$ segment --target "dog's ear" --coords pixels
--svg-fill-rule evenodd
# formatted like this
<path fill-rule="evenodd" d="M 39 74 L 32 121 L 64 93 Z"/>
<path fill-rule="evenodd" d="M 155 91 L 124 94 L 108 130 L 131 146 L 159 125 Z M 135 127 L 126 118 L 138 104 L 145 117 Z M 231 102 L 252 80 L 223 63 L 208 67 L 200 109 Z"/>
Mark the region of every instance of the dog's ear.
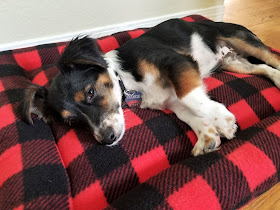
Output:
<path fill-rule="evenodd" d="M 32 113 L 38 115 L 38 118 L 43 119 L 44 119 L 45 122 L 47 118 L 45 111 L 46 110 L 46 101 L 48 92 L 46 88 L 33 84 L 32 84 L 26 89 L 25 94 L 24 100 L 22 103 L 22 109 L 24 119 L 31 124 L 33 124 L 32 116 L 31 115 Z"/>
<path fill-rule="evenodd" d="M 78 70 L 88 69 L 92 67 L 94 67 L 98 69 L 103 69 L 107 68 L 107 66 L 106 62 L 98 49 L 97 44 L 95 40 L 86 36 L 84 37 L 77 37 L 72 40 L 65 49 L 58 63 L 58 66 L 61 72 L 62 73 L 66 73 L 74 69 L 80 69 Z M 75 67 L 79 67 L 80 68 L 75 68 Z"/>

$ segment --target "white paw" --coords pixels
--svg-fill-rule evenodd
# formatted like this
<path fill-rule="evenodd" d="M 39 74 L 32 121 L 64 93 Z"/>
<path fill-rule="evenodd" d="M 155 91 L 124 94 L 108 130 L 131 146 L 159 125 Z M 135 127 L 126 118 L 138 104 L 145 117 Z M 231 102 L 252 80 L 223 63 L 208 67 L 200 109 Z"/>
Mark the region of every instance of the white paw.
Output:
<path fill-rule="evenodd" d="M 209 123 L 204 123 L 198 131 L 198 140 L 194 147 L 192 151 L 192 154 L 195 156 L 200 155 L 214 151 L 219 149 L 219 147 L 221 143 L 220 137 L 217 131 L 214 126 Z"/>
<path fill-rule="evenodd" d="M 258 70 L 263 72 L 263 75 L 267 77 L 271 80 L 273 81 L 276 86 L 276 87 L 280 89 L 280 73 L 279 68 L 280 66 L 277 68 L 276 69 L 272 67 L 265 64 L 259 64 L 261 65 L 257 65 Z"/>
<path fill-rule="evenodd" d="M 216 102 L 215 108 L 211 114 L 211 121 L 215 127 L 220 136 L 225 138 L 230 139 L 234 138 L 237 128 L 235 116 L 222 104 Z"/>
<path fill-rule="evenodd" d="M 274 68 L 268 67 L 271 69 L 267 72 L 269 72 L 268 74 L 270 79 L 272 80 L 278 89 L 280 89 L 280 71 L 278 70 L 272 69 Z"/>

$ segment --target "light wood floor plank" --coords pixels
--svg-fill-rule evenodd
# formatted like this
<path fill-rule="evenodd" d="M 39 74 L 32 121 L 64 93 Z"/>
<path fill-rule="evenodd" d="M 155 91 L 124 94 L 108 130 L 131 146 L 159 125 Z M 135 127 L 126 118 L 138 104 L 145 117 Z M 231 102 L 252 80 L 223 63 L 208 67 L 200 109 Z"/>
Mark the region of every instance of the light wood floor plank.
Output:
<path fill-rule="evenodd" d="M 280 184 L 277 184 L 268 191 L 261 195 L 246 206 L 241 210 L 258 210 L 256 209 L 263 210 L 279 210 L 280 208 Z"/>
<path fill-rule="evenodd" d="M 267 45 L 280 50 L 280 0 L 225 0 L 225 10 L 224 21 L 227 22 L 237 23 L 246 27 L 254 33 Z"/>

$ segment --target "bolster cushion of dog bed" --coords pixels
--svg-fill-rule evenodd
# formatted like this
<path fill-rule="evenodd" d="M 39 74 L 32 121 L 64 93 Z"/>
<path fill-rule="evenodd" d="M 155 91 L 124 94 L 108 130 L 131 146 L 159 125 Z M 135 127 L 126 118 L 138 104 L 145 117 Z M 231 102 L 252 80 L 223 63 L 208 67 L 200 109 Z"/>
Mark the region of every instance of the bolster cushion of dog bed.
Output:
<path fill-rule="evenodd" d="M 189 126 L 177 119 L 174 113 L 167 110 L 162 111 L 133 108 L 126 108 L 124 112 L 126 123 L 126 134 L 117 146 L 111 147 L 100 145 L 95 141 L 91 134 L 80 128 L 72 128 L 63 124 L 54 124 L 50 126 L 35 117 L 33 126 L 23 121 L 19 109 L 28 81 L 43 86 L 48 86 L 51 80 L 60 70 L 54 65 L 68 43 L 55 43 L 10 51 L 0 52 L 0 209 L 104 209 L 183 209 L 239 209 L 280 181 L 280 92 L 271 81 L 264 77 L 223 72 L 216 73 L 204 80 L 211 98 L 224 104 L 236 117 L 239 128 L 235 138 L 230 141 L 223 139 L 221 150 L 197 157 L 191 157 L 191 151 L 197 139 L 194 133 Z M 138 37 L 149 29 L 136 29 L 97 39 L 101 51 L 105 53 L 116 48 L 132 38 Z M 207 18 L 195 15 L 182 18 L 187 21 L 202 21 Z M 273 53 L 280 53 L 273 49 Z"/>

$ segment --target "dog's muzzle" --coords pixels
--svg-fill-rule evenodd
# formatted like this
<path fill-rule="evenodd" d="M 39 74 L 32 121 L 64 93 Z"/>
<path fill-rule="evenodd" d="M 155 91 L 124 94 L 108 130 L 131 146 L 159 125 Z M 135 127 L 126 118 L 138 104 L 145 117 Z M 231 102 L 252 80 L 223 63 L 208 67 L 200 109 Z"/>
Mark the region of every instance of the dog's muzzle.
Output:
<path fill-rule="evenodd" d="M 100 126 L 98 128 L 94 129 L 94 135 L 97 141 L 102 144 L 113 145 L 117 144 L 121 139 L 123 136 L 125 131 L 125 127 L 123 111 L 120 107 L 118 111 L 119 112 L 110 115 L 104 119 Z"/>

